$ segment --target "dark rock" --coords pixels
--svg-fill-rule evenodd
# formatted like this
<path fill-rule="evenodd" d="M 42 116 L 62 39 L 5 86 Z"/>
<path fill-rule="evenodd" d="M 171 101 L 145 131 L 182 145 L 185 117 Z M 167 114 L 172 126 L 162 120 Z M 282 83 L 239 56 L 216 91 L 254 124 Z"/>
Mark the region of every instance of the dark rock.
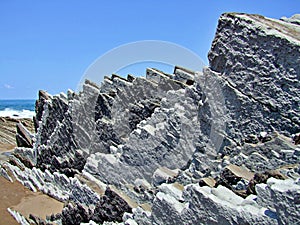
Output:
<path fill-rule="evenodd" d="M 293 140 L 295 145 L 299 145 L 300 143 L 300 133 L 295 134 L 293 136 Z"/>
<path fill-rule="evenodd" d="M 245 138 L 245 142 L 248 143 L 257 144 L 259 141 L 256 135 L 251 134 L 249 135 Z"/>
<path fill-rule="evenodd" d="M 242 178 L 237 176 L 227 168 L 225 168 L 222 172 L 219 179 L 217 181 L 215 186 L 222 185 L 230 189 L 234 189 L 232 187 L 232 185 L 236 185 L 241 179 Z"/>
<path fill-rule="evenodd" d="M 91 214 L 90 214 L 91 212 L 88 207 L 78 204 L 75 205 L 71 203 L 70 203 L 63 209 L 62 214 L 62 224 L 65 225 L 78 225 L 81 223 L 87 222 L 90 220 Z"/>
<path fill-rule="evenodd" d="M 105 192 L 104 196 L 102 196 L 98 205 L 96 205 L 93 216 L 90 218 L 94 221 L 98 223 L 103 223 L 104 221 L 108 221 L 110 222 L 115 221 L 120 222 L 122 221 L 122 217 L 125 212 L 131 212 L 131 208 L 128 203 L 115 192 L 109 188 L 107 188 Z"/>
<path fill-rule="evenodd" d="M 258 138 L 262 143 L 264 143 L 272 140 L 272 136 L 270 135 L 266 132 L 261 132 Z"/>
<path fill-rule="evenodd" d="M 31 148 L 33 147 L 33 143 L 32 136 L 33 136 L 22 123 L 17 123 L 16 128 L 17 132 L 16 134 L 16 138 L 17 146 L 20 147 L 24 147 Z"/>
<path fill-rule="evenodd" d="M 38 100 L 36 100 L 35 109 L 36 114 L 34 118 L 34 123 L 35 131 L 36 133 L 39 126 L 39 121 L 41 121 L 42 115 L 44 110 L 44 106 L 47 100 L 51 100 L 51 96 L 47 93 L 44 91 L 40 90 L 38 94 Z"/>
<path fill-rule="evenodd" d="M 251 179 L 247 188 L 247 194 L 256 194 L 255 185 L 258 184 L 262 183 L 266 183 L 269 178 L 272 177 L 277 178 L 275 179 L 280 179 L 282 180 L 286 178 L 286 177 L 281 174 L 280 172 L 274 170 L 272 171 L 266 171 L 262 173 L 256 173 L 253 178 L 252 181 Z"/>

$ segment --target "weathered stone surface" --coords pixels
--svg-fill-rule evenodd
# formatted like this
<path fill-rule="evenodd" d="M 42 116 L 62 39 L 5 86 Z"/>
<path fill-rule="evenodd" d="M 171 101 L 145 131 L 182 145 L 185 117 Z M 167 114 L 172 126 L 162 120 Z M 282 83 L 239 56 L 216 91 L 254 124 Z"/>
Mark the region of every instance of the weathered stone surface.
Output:
<path fill-rule="evenodd" d="M 131 212 L 131 208 L 129 204 L 121 197 L 115 192 L 109 188 L 107 188 L 105 192 L 104 196 L 102 196 L 99 202 L 95 207 L 95 209 L 92 217 L 90 218 L 94 221 L 99 223 L 103 223 L 105 221 L 111 222 L 116 221 L 121 222 L 122 220 L 123 214 L 126 212 Z"/>
<path fill-rule="evenodd" d="M 288 180 L 281 181 L 279 180 L 269 179 L 267 184 L 270 186 L 271 191 L 271 195 L 274 202 L 276 202 L 275 207 L 277 214 L 279 218 L 279 224 L 296 224 L 300 222 L 299 214 L 300 206 L 299 197 L 300 193 L 300 189 L 299 180 L 298 181 Z"/>
<path fill-rule="evenodd" d="M 157 224 L 215 224 L 273 224 L 277 220 L 264 214 L 265 209 L 259 206 L 253 201 L 247 201 L 236 195 L 228 189 L 222 186 L 217 187 L 219 188 L 200 187 L 196 185 L 189 185 L 183 193 L 185 200 L 183 204 L 170 195 L 160 192 L 157 194 L 153 205 L 151 219 L 152 217 L 152 223 Z"/>
<path fill-rule="evenodd" d="M 300 84 L 299 80 L 300 72 L 300 66 L 299 61 L 300 57 L 299 46 L 300 40 L 299 36 L 300 30 L 299 26 L 291 24 L 287 24 L 281 21 L 267 18 L 258 15 L 236 14 L 223 14 L 219 20 L 217 32 L 208 56 L 210 61 L 210 68 L 215 71 L 221 73 L 223 78 L 232 86 L 251 101 L 258 103 L 264 108 L 269 111 L 270 115 L 264 120 L 271 125 L 263 124 L 266 130 L 258 129 L 255 131 L 267 131 L 275 129 L 286 134 L 293 134 L 299 130 L 299 100 Z M 254 113 L 258 114 L 258 110 L 254 110 L 252 114 L 247 114 L 248 117 Z M 253 126 L 255 121 L 248 123 L 248 126 Z M 248 120 L 241 119 L 240 122 L 244 123 Z M 268 117 L 275 118 L 272 122 Z"/>
<path fill-rule="evenodd" d="M 181 87 L 175 81 L 173 85 L 171 80 L 163 74 L 161 79 L 154 81 L 160 83 L 153 83 L 140 78 L 136 78 L 133 83 L 137 85 L 130 88 L 130 92 L 138 94 L 142 85 L 144 90 L 142 94 L 151 96 L 160 94 L 161 97 L 160 106 L 154 110 L 152 114 L 146 120 L 142 120 L 137 126 L 129 135 L 125 144 L 116 146 L 116 150 L 110 154 L 100 153 L 95 153 L 88 158 L 85 167 L 85 171 L 95 176 L 102 181 L 117 185 L 124 179 L 128 182 L 133 182 L 138 178 L 145 178 L 150 184 L 152 181 L 152 176 L 154 172 L 158 167 L 165 166 L 171 169 L 185 167 L 194 150 L 194 146 L 193 140 L 197 140 L 200 134 L 199 128 L 193 125 L 198 124 L 197 117 L 197 101 L 193 97 L 201 94 L 194 88 L 180 89 L 176 91 L 167 91 L 171 84 L 177 88 Z M 113 127 L 124 132 L 127 128 L 116 126 L 116 120 Z M 123 120 L 127 117 L 124 113 L 122 126 L 127 122 Z M 153 87 L 156 93 L 152 92 Z M 133 95 L 135 99 L 138 96 Z M 125 100 L 129 98 L 124 96 Z"/>
<path fill-rule="evenodd" d="M 280 180 L 273 178 L 267 180 L 267 184 L 261 185 L 256 189 L 258 194 L 257 199 L 258 197 L 258 203 L 276 211 L 278 218 L 278 224 L 298 224 L 300 221 L 299 214 L 300 204 L 299 200 L 300 190 L 300 185 L 299 180 L 286 179 L 288 180 Z"/>
<path fill-rule="evenodd" d="M 88 212 L 89 210 L 85 208 L 86 207 L 80 204 L 76 204 L 75 206 L 70 203 L 63 209 L 62 214 L 62 224 L 65 225 L 78 225 L 82 223 L 83 222 L 88 222 L 91 215 Z"/>
<path fill-rule="evenodd" d="M 30 133 L 34 133 L 34 127 L 32 119 L 26 118 L 20 118 L 0 117 L 0 149 L 3 151 L 7 151 L 11 150 L 15 147 L 17 146 L 16 139 L 17 139 L 16 134 L 16 125 L 21 122 L 22 126 L 22 127 L 26 127 L 26 128 L 29 132 L 26 131 L 26 136 L 29 143 L 32 141 L 30 141 L 33 137 L 33 135 L 27 135 Z"/>
<path fill-rule="evenodd" d="M 292 143 L 292 139 L 286 137 L 281 135 L 275 134 L 271 140 L 267 142 L 263 143 L 251 144 L 245 143 L 240 149 L 240 153 L 234 156 L 231 160 L 231 162 L 237 165 L 244 165 L 252 171 L 257 172 L 263 172 L 266 170 L 273 170 L 278 168 L 284 165 L 291 164 L 297 164 L 300 158 L 297 155 L 296 148 L 298 147 Z"/>
<path fill-rule="evenodd" d="M 126 79 L 116 75 L 105 77 L 100 86 L 86 80 L 79 94 L 70 91 L 66 94 L 51 96 L 41 90 L 36 106 L 35 126 L 37 131 L 32 148 L 17 148 L 8 163 L 2 169 L 3 174 L 10 172 L 22 183 L 34 190 L 40 190 L 49 195 L 68 203 L 62 212 L 61 223 L 66 224 L 122 222 L 129 224 L 290 224 L 299 223 L 299 199 L 300 156 L 298 144 L 300 127 L 299 109 L 300 83 L 300 29 L 297 24 L 298 16 L 280 21 L 256 15 L 229 13 L 221 16 L 209 56 L 210 65 L 202 71 L 192 71 L 176 66 L 172 75 L 155 69 L 147 69 L 145 78 L 129 75 Z M 30 138 L 23 134 L 21 141 L 29 147 Z M 278 181 L 273 178 L 282 179 L 291 179 L 286 181 Z"/>
<path fill-rule="evenodd" d="M 298 25 L 300 25 L 300 14 L 297 14 L 293 15 L 293 16 L 289 18 L 285 17 L 283 17 L 280 19 L 286 22 L 292 23 Z"/>
<path fill-rule="evenodd" d="M 33 146 L 33 139 L 32 141 L 33 136 L 30 132 L 22 123 L 18 123 L 16 126 L 17 130 L 16 137 L 16 142 L 18 147 L 25 147 L 32 148 Z"/>

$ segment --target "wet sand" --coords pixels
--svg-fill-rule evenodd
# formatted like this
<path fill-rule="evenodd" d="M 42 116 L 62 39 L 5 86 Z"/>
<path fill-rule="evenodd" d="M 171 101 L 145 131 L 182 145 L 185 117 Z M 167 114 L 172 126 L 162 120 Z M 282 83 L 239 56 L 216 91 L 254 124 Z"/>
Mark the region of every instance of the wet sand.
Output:
<path fill-rule="evenodd" d="M 60 202 L 48 196 L 41 193 L 32 193 L 29 195 L 24 197 L 18 205 L 14 206 L 10 208 L 19 212 L 24 216 L 28 218 L 30 214 L 37 216 L 40 218 L 45 220 L 47 215 L 48 216 L 52 214 L 56 214 L 61 212 L 63 208 L 63 203 Z"/>
<path fill-rule="evenodd" d="M 30 214 L 37 216 L 45 220 L 47 215 L 55 214 L 61 212 L 64 204 L 48 196 L 41 193 L 35 193 L 26 188 L 18 182 L 16 181 L 12 183 L 8 181 L 4 178 L 0 176 L 0 225 L 6 225 L 11 224 L 13 225 L 18 224 L 10 214 L 7 210 L 8 207 L 19 212 L 24 216 L 28 218 Z"/>
<path fill-rule="evenodd" d="M 10 214 L 7 210 L 7 208 L 11 207 L 20 203 L 22 199 L 26 196 L 30 196 L 31 192 L 29 189 L 27 189 L 17 182 L 12 183 L 8 181 L 4 178 L 0 176 L 0 225 L 8 225 L 6 224 L 16 225 L 18 224 Z"/>

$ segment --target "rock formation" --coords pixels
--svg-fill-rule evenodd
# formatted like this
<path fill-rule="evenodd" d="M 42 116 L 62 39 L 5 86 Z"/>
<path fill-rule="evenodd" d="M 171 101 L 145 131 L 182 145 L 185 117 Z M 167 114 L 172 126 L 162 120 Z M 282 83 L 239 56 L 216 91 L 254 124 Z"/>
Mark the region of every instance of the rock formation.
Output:
<path fill-rule="evenodd" d="M 132 224 L 299 224 L 300 165 L 299 133 L 300 129 L 300 29 L 298 16 L 277 20 L 255 15 L 228 13 L 220 17 L 215 38 L 208 56 L 210 65 L 202 71 L 192 71 L 176 66 L 172 75 L 155 69 L 147 69 L 146 77 L 134 77 L 130 74 L 126 79 L 115 75 L 105 78 L 101 86 L 85 80 L 81 93 L 71 92 L 54 96 L 41 91 L 36 103 L 35 138 L 33 143 L 25 131 L 18 137 L 23 146 L 16 148 L 9 162 L 2 164 L 1 171 L 8 179 L 11 174 L 33 191 L 39 190 L 67 204 L 61 214 L 49 216 L 48 222 L 67 224 L 110 224 L 115 223 Z"/>
<path fill-rule="evenodd" d="M 0 145 L 1 151 L 9 150 L 13 149 L 16 145 L 16 141 L 17 142 L 17 146 L 28 145 L 25 147 L 32 147 L 32 136 L 34 136 L 30 133 L 34 133 L 34 127 L 31 119 L 25 118 L 19 119 L 7 117 L 0 117 Z"/>

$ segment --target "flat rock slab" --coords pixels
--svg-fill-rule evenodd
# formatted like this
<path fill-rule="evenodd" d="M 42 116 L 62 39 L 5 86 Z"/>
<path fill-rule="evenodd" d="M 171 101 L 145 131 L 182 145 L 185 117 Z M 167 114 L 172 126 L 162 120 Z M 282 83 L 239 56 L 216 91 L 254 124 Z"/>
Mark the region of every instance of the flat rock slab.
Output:
<path fill-rule="evenodd" d="M 231 164 L 226 167 L 228 169 L 234 174 L 238 177 L 244 178 L 245 179 L 249 181 L 254 177 L 254 173 L 243 167 L 238 166 Z"/>

